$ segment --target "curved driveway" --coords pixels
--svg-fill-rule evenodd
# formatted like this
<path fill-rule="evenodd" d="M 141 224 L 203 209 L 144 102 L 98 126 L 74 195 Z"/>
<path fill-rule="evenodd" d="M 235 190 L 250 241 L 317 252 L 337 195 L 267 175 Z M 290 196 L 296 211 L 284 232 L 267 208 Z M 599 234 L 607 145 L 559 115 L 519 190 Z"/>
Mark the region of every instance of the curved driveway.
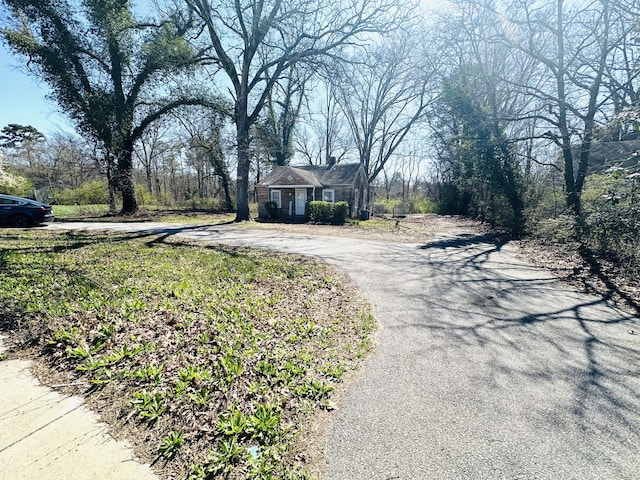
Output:
<path fill-rule="evenodd" d="M 442 236 L 428 245 L 398 244 L 350 239 L 289 235 L 285 241 L 281 233 L 224 226 L 182 228 L 148 224 L 130 225 L 52 224 L 49 228 L 104 228 L 157 232 L 236 245 L 272 249 L 322 258 L 346 272 L 370 299 L 381 326 L 377 347 L 365 365 L 363 377 L 350 388 L 331 420 L 326 442 L 326 478 L 332 480 L 363 479 L 640 479 L 640 325 L 636 317 L 596 297 L 582 294 L 553 279 L 547 272 L 521 261 L 510 246 L 496 244 L 486 237 L 472 235 Z"/>

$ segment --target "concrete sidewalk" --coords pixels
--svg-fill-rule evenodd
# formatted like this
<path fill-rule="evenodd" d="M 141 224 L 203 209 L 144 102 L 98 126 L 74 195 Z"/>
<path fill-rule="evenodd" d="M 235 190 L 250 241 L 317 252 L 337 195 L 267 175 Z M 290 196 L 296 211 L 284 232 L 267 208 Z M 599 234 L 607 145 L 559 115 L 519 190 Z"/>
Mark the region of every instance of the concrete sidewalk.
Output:
<path fill-rule="evenodd" d="M 0 480 L 31 480 L 38 479 L 57 480 L 76 479 L 91 480 L 146 480 L 157 479 L 149 467 L 136 461 L 133 453 L 124 443 L 116 441 L 109 434 L 106 425 L 100 422 L 96 415 L 87 409 L 80 398 L 62 395 L 40 384 L 30 372 L 30 363 L 22 360 L 0 360 Z M 2 339 L 0 335 L 0 354 L 3 350 Z"/>

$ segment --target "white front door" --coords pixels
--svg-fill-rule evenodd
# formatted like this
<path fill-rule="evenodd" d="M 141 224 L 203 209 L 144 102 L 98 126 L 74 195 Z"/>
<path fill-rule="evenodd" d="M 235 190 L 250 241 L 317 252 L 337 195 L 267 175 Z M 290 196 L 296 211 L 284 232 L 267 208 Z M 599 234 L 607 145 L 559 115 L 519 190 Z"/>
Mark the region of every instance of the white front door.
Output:
<path fill-rule="evenodd" d="M 307 189 L 295 189 L 295 212 L 296 216 L 303 216 L 305 213 L 305 208 L 307 201 Z"/>

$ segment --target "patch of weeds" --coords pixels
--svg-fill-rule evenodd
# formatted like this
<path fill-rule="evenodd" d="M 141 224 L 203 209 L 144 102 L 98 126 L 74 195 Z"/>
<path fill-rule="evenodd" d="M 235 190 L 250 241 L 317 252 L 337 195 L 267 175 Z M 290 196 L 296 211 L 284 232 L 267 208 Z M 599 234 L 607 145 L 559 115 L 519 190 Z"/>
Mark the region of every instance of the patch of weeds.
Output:
<path fill-rule="evenodd" d="M 160 364 L 148 364 L 142 367 L 135 369 L 131 376 L 142 380 L 147 382 L 151 382 L 157 385 L 160 383 L 163 377 L 164 365 Z"/>
<path fill-rule="evenodd" d="M 306 380 L 299 386 L 295 387 L 294 392 L 297 396 L 304 398 L 311 399 L 319 401 L 328 398 L 329 394 L 335 389 L 321 381 L 311 378 Z"/>
<path fill-rule="evenodd" d="M 79 347 L 67 348 L 66 352 L 69 357 L 78 360 L 82 360 L 87 358 L 91 355 L 91 351 L 88 347 L 80 346 Z"/>
<path fill-rule="evenodd" d="M 92 357 L 88 357 L 84 363 L 77 366 L 75 370 L 82 372 L 89 372 L 97 370 L 106 367 L 110 363 L 103 359 L 96 359 Z"/>
<path fill-rule="evenodd" d="M 54 338 L 48 342 L 51 345 L 65 345 L 76 346 L 81 342 L 82 338 L 82 333 L 78 327 L 73 326 L 66 328 L 60 326 L 54 334 Z"/>
<path fill-rule="evenodd" d="M 330 396 L 335 386 L 371 346 L 368 336 L 375 324 L 366 303 L 353 291 L 345 277 L 326 265 L 298 257 L 227 247 L 181 242 L 173 238 L 131 234 L 65 234 L 31 231 L 4 237 L 0 271 L 0 308 L 9 305 L 26 319 L 21 325 L 27 346 L 39 345 L 51 370 L 94 387 L 77 391 L 99 399 L 105 418 L 122 419 L 134 414 L 139 421 L 127 422 L 128 434 L 145 440 L 141 456 L 166 460 L 156 467 L 168 478 L 234 478 L 300 480 L 309 478 L 295 453 L 302 429 L 320 409 L 334 409 Z M 185 465 L 194 465 L 187 474 Z"/>
<path fill-rule="evenodd" d="M 215 390 L 211 387 L 204 386 L 206 387 L 201 387 L 198 391 L 194 393 L 189 395 L 190 398 L 196 406 L 204 407 L 212 401 L 215 397 Z"/>
<path fill-rule="evenodd" d="M 116 364 L 122 361 L 133 357 L 144 351 L 148 347 L 143 345 L 136 345 L 131 347 L 127 344 L 115 348 L 100 358 L 96 358 L 92 356 L 88 356 L 85 363 L 77 366 L 75 370 L 82 371 L 91 371 Z"/>
<path fill-rule="evenodd" d="M 95 370 L 91 383 L 95 385 L 101 385 L 109 383 L 116 379 L 117 379 L 117 375 L 115 371 L 110 368 L 102 367 Z"/>
<path fill-rule="evenodd" d="M 261 377 L 260 379 L 252 382 L 248 384 L 247 389 L 248 395 L 251 397 L 259 397 L 265 395 L 271 391 L 268 383 L 264 381 Z"/>
<path fill-rule="evenodd" d="M 151 421 L 157 420 L 167 409 L 164 395 L 158 393 L 136 392 L 133 399 L 132 398 L 131 403 L 139 413 L 141 417 Z"/>
<path fill-rule="evenodd" d="M 342 364 L 327 364 L 322 369 L 322 373 L 326 376 L 339 381 L 342 379 L 347 370 L 346 366 Z"/>
<path fill-rule="evenodd" d="M 252 437 L 257 439 L 263 443 L 261 444 L 268 444 L 280 434 L 281 415 L 276 407 L 267 405 L 260 405 L 255 412 L 250 415 L 247 420 L 248 430 Z"/>
<path fill-rule="evenodd" d="M 249 464 L 250 468 L 248 474 L 248 478 L 263 479 L 288 478 L 279 474 L 278 469 L 284 452 L 281 446 L 272 446 L 252 447 L 248 450 L 249 454 Z"/>
<path fill-rule="evenodd" d="M 227 436 L 236 436 L 242 434 L 247 427 L 247 419 L 240 410 L 223 413 L 219 418 L 217 424 L 217 429 L 223 434 Z"/>
<path fill-rule="evenodd" d="M 180 370 L 178 375 L 180 380 L 188 384 L 193 383 L 198 384 L 211 378 L 211 374 L 207 371 L 200 367 L 190 365 Z"/>
<path fill-rule="evenodd" d="M 262 360 L 257 363 L 256 368 L 257 372 L 268 378 L 277 376 L 278 371 L 277 366 L 270 362 L 265 360 Z"/>
<path fill-rule="evenodd" d="M 320 335 L 323 330 L 321 326 L 312 321 L 310 322 L 304 322 L 304 320 L 298 324 L 298 334 L 302 336 L 309 336 Z"/>
<path fill-rule="evenodd" d="M 188 477 L 189 480 L 205 480 L 217 478 L 221 475 L 230 473 L 239 465 L 241 460 L 247 456 L 246 452 L 239 443 L 237 437 L 221 438 L 216 447 L 209 452 L 206 465 L 193 468 L 191 473 Z"/>
<path fill-rule="evenodd" d="M 358 347 L 358 352 L 357 354 L 358 358 L 362 358 L 365 356 L 372 350 L 373 346 L 372 340 L 369 338 L 364 338 L 359 342 Z"/>
<path fill-rule="evenodd" d="M 96 342 L 100 341 L 103 342 L 108 340 L 112 338 L 114 334 L 116 329 L 116 325 L 112 323 L 113 324 L 101 325 L 98 329 L 96 337 Z"/>
<path fill-rule="evenodd" d="M 292 360 L 288 360 L 282 365 L 281 370 L 287 373 L 287 377 L 292 379 L 297 378 L 301 376 L 306 373 L 306 368 L 304 367 L 304 363 L 299 363 Z"/>
<path fill-rule="evenodd" d="M 170 459 L 175 456 L 182 445 L 184 440 L 184 436 L 182 430 L 173 430 L 167 435 L 163 438 L 161 443 L 158 449 L 158 454 L 166 458 L 166 459 Z"/>
<path fill-rule="evenodd" d="M 225 379 L 227 384 L 231 384 L 238 377 L 242 374 L 244 370 L 242 360 L 232 349 L 228 349 L 224 356 L 220 359 L 220 363 L 225 373 Z"/>
<path fill-rule="evenodd" d="M 134 347 L 130 347 L 127 343 L 118 348 L 114 348 L 109 354 L 105 355 L 104 360 L 111 364 L 116 363 L 124 359 L 130 358 L 138 354 L 145 349 L 145 346 L 139 345 L 135 345 Z"/>

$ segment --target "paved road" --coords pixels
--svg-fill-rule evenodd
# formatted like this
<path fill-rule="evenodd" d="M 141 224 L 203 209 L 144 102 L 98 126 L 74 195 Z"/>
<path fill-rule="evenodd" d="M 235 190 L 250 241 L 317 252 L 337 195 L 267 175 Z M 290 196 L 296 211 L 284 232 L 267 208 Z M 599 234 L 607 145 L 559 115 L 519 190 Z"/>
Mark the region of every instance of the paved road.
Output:
<path fill-rule="evenodd" d="M 363 377 L 350 389 L 330 423 L 326 444 L 326 478 L 332 480 L 455 479 L 640 479 L 640 323 L 636 317 L 595 297 L 579 293 L 553 279 L 547 272 L 520 261 L 511 246 L 495 244 L 489 238 L 470 234 L 440 238 L 429 245 L 395 244 L 360 240 L 293 235 L 285 241 L 280 233 L 229 227 L 182 228 L 147 224 L 136 226 L 130 224 L 111 228 L 150 230 L 196 238 L 304 254 L 321 258 L 343 269 L 368 296 L 382 325 L 376 350 L 366 364 Z M 101 226 L 77 224 L 75 228 L 92 229 Z M 50 228 L 65 228 L 64 224 L 53 224 Z"/>

